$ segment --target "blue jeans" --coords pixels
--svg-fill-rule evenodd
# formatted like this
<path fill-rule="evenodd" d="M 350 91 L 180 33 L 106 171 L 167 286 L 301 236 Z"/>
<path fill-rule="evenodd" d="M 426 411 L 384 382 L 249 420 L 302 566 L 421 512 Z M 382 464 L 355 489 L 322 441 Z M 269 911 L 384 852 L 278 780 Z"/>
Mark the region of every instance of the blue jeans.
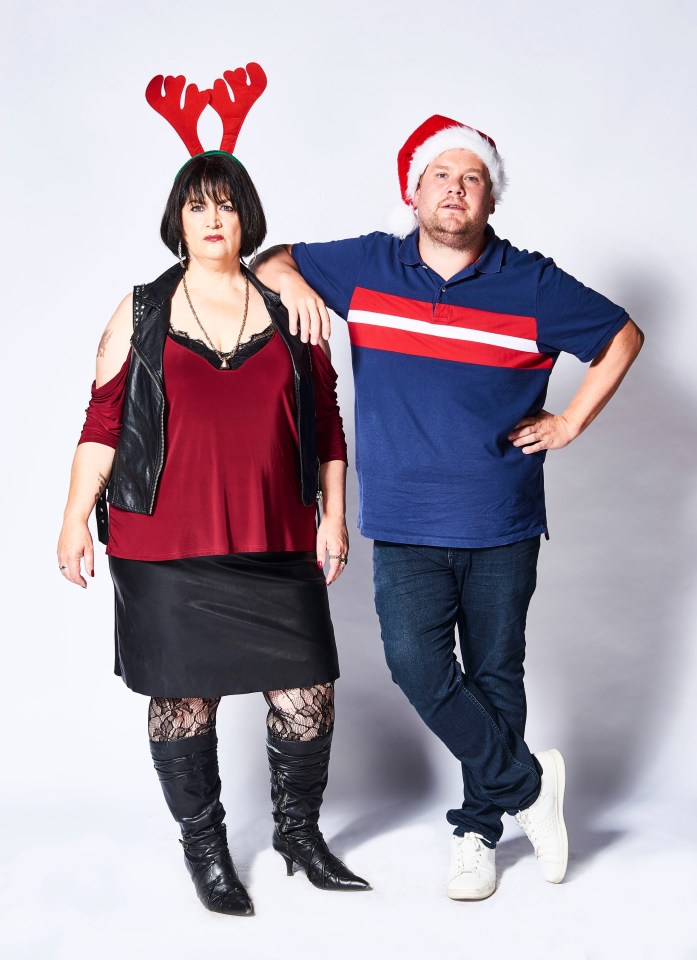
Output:
<path fill-rule="evenodd" d="M 540 793 L 539 768 L 523 739 L 526 716 L 524 684 L 525 624 L 529 603 L 535 588 L 539 537 L 497 547 L 470 549 L 410 545 L 375 541 L 373 554 L 375 598 L 387 663 L 393 678 L 426 723 L 461 763 L 465 797 L 462 806 L 446 814 L 456 833 L 477 832 L 492 846 L 501 838 L 503 812 L 514 813 L 530 805 Z M 455 626 L 459 635 L 462 670 L 455 657 Z"/>

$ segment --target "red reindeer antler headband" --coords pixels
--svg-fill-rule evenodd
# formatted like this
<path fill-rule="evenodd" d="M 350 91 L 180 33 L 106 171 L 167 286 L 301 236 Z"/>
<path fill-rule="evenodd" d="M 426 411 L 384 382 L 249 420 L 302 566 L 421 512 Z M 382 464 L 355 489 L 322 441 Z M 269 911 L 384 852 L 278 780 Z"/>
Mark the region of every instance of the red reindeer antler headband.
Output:
<path fill-rule="evenodd" d="M 176 77 L 159 75 L 153 78 L 147 86 L 145 95 L 149 105 L 172 125 L 193 157 L 204 153 L 197 131 L 198 121 L 204 109 L 209 103 L 218 114 L 223 122 L 223 135 L 219 151 L 204 151 L 210 153 L 233 153 L 240 130 L 249 111 L 266 87 L 267 78 L 260 65 L 252 62 L 247 64 L 246 69 L 242 67 L 224 72 L 223 77 L 215 80 L 213 88 L 199 91 L 195 84 L 189 84 L 186 88 L 183 105 L 181 101 L 186 82 L 184 75 Z"/>

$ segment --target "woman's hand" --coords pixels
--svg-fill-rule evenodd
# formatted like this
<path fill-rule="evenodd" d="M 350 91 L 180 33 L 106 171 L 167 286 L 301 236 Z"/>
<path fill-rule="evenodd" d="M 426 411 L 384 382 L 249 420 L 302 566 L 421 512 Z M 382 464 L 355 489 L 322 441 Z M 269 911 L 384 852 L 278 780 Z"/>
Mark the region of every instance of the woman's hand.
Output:
<path fill-rule="evenodd" d="M 310 341 L 314 345 L 318 344 L 321 336 L 325 341 L 329 339 L 331 332 L 330 318 L 324 301 L 305 281 L 297 271 L 290 270 L 279 276 L 279 295 L 288 312 L 290 334 L 295 335 L 300 330 L 300 338 L 303 343 Z"/>
<path fill-rule="evenodd" d="M 87 584 L 85 578 L 81 575 L 80 564 L 82 559 L 86 576 L 94 577 L 94 552 L 92 538 L 86 521 L 75 518 L 69 518 L 64 521 L 59 539 L 57 552 L 59 569 L 63 576 L 72 583 L 86 588 Z"/>
<path fill-rule="evenodd" d="M 344 517 L 334 517 L 324 514 L 317 530 L 317 561 L 319 567 L 323 567 L 327 552 L 329 556 L 329 565 L 325 578 L 328 586 L 335 581 L 342 573 L 348 561 L 349 543 L 347 530 Z"/>

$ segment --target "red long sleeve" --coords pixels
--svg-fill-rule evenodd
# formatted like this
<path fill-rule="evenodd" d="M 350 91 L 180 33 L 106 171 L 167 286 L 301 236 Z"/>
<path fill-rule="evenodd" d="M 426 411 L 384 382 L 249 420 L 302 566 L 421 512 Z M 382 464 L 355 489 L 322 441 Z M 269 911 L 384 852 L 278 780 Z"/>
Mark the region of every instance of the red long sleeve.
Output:
<path fill-rule="evenodd" d="M 130 356 L 130 352 L 120 371 L 110 380 L 97 389 L 95 380 L 92 384 L 90 401 L 86 411 L 86 419 L 78 442 L 97 442 L 116 449 L 120 434 L 126 382 Z"/>
<path fill-rule="evenodd" d="M 336 396 L 337 375 L 331 363 L 319 346 L 311 346 L 313 381 L 315 393 L 317 450 L 320 463 L 336 460 L 347 462 L 347 450 L 343 427 Z"/>

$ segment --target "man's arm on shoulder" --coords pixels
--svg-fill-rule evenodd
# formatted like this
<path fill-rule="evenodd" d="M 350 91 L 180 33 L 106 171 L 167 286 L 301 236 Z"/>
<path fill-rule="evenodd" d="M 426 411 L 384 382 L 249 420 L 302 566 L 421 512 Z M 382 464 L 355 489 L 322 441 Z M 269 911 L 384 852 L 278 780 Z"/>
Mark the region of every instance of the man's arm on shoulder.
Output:
<path fill-rule="evenodd" d="M 300 331 L 300 337 L 303 342 L 309 341 L 316 345 L 322 340 L 326 341 L 331 335 L 331 326 L 328 311 L 323 299 L 304 280 L 294 259 L 291 254 L 291 245 L 278 245 L 261 252 L 253 261 L 252 268 L 262 282 L 280 295 L 282 302 L 288 311 L 290 332 L 295 335 Z"/>
<path fill-rule="evenodd" d="M 259 256 L 256 263 L 260 278 L 273 289 L 278 289 L 282 300 L 291 315 L 292 329 L 296 328 L 299 319 L 302 339 L 306 341 L 308 331 L 312 343 L 317 343 L 321 334 L 326 339 L 330 333 L 328 308 L 343 318 L 347 318 L 354 292 L 361 279 L 367 256 L 375 254 L 374 244 L 379 234 L 370 235 L 318 243 L 302 243 L 272 248 Z"/>
<path fill-rule="evenodd" d="M 624 325 L 593 359 L 580 387 L 563 413 L 556 415 L 544 410 L 537 416 L 523 418 L 509 435 L 508 439 L 526 454 L 565 447 L 583 432 L 603 409 L 614 394 L 643 346 L 644 335 L 632 320 L 628 319 Z"/>

